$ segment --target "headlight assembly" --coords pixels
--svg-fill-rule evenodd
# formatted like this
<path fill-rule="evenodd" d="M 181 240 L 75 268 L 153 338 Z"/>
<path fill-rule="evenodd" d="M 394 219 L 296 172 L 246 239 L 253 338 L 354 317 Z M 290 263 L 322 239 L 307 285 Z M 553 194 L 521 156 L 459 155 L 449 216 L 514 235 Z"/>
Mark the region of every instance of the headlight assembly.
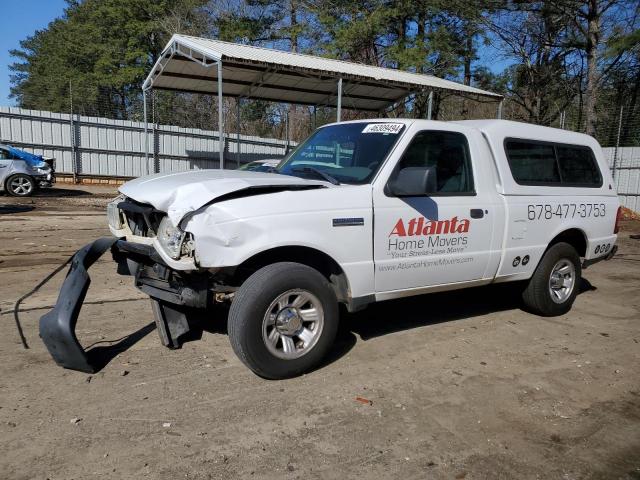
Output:
<path fill-rule="evenodd" d="M 123 225 L 121 213 L 118 207 L 119 203 L 124 200 L 124 196 L 120 195 L 113 200 L 107 204 L 107 214 L 108 222 L 110 226 L 117 230 L 121 230 L 123 227 Z"/>
<path fill-rule="evenodd" d="M 161 246 L 169 255 L 172 259 L 179 259 L 181 255 L 182 245 L 185 238 L 185 232 L 174 226 L 168 217 L 164 217 L 160 224 L 157 237 Z"/>
<path fill-rule="evenodd" d="M 42 168 L 38 167 L 30 167 L 31 171 L 35 174 L 42 175 L 47 175 L 49 172 L 50 174 L 50 169 L 46 167 Z"/>

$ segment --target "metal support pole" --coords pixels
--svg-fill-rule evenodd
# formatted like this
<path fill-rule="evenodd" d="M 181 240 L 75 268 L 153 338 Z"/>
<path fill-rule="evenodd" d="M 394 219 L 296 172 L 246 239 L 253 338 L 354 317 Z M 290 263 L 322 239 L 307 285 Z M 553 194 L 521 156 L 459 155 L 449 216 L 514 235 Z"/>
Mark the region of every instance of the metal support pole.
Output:
<path fill-rule="evenodd" d="M 160 146 L 158 128 L 158 122 L 156 116 L 156 99 L 155 92 L 151 90 L 151 99 L 152 121 L 152 136 L 153 144 L 152 149 L 153 153 L 152 158 L 152 164 L 150 170 L 153 173 L 159 173 L 160 167 L 159 154 Z"/>
<path fill-rule="evenodd" d="M 290 129 L 289 116 L 289 108 L 287 108 L 285 115 L 285 130 L 286 144 L 286 148 L 285 155 L 289 153 L 290 145 L 290 134 L 289 127 Z"/>
<path fill-rule="evenodd" d="M 146 90 L 143 90 L 143 104 L 144 126 L 145 150 L 145 169 L 144 174 L 148 174 L 149 150 L 148 124 L 147 111 L 147 94 Z"/>
<path fill-rule="evenodd" d="M 342 95 L 342 82 L 343 84 L 342 78 L 339 78 L 338 83 L 338 89 L 337 106 L 336 121 L 339 122 L 341 121 Z"/>
<path fill-rule="evenodd" d="M 74 119 L 73 104 L 73 97 L 71 85 L 71 81 L 69 81 L 70 108 L 70 134 L 71 146 L 72 166 L 73 182 L 74 184 L 78 183 L 77 175 L 78 173 L 77 150 Z"/>
<path fill-rule="evenodd" d="M 433 91 L 430 91 L 429 94 L 428 98 L 428 102 L 427 119 L 430 120 L 432 119 L 433 96 Z"/>
<path fill-rule="evenodd" d="M 623 112 L 623 106 L 620 107 L 619 120 L 616 141 L 616 145 L 614 151 L 614 156 L 612 168 L 612 176 L 614 180 L 617 180 L 616 170 L 619 147 L 620 143 L 621 131 Z"/>
<path fill-rule="evenodd" d="M 240 144 L 241 146 L 240 140 L 241 120 L 240 122 L 241 106 L 241 100 L 242 100 L 239 96 L 237 99 L 236 119 L 237 123 L 236 144 L 236 150 L 237 148 L 236 157 L 236 167 L 239 168 L 240 166 L 240 157 L 241 153 Z"/>
<path fill-rule="evenodd" d="M 502 119 L 503 111 L 503 105 L 504 99 L 500 100 L 497 111 L 497 119 Z"/>
<path fill-rule="evenodd" d="M 218 59 L 217 66 L 218 97 L 218 111 L 219 147 L 219 168 L 224 170 L 224 132 L 223 109 L 222 84 L 222 61 Z"/>

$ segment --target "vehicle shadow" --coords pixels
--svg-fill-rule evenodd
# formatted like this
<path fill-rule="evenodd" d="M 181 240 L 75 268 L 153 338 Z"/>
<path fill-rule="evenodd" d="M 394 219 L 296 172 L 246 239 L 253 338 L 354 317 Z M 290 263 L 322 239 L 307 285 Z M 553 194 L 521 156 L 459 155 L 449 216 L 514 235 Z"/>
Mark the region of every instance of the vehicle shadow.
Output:
<path fill-rule="evenodd" d="M 579 287 L 578 294 L 579 295 L 588 291 L 594 291 L 598 288 L 591 284 L 585 277 L 581 278 L 581 283 Z"/>
<path fill-rule="evenodd" d="M 341 319 L 342 327 L 358 335 L 363 341 L 395 332 L 490 314 L 510 310 L 525 310 L 521 296 L 524 284 L 518 282 L 492 285 L 411 297 L 377 303 L 362 311 L 350 314 L 346 312 Z M 597 289 L 587 279 L 583 278 L 577 294 Z"/>
<path fill-rule="evenodd" d="M 347 328 L 358 335 L 363 341 L 396 332 L 468 318 L 508 310 L 521 308 L 520 289 L 511 285 L 505 284 L 480 287 L 416 296 L 377 303 L 360 312 L 345 315 L 343 322 Z"/>
<path fill-rule="evenodd" d="M 5 214 L 25 213 L 34 210 L 35 207 L 31 205 L 21 205 L 17 204 L 13 205 L 9 204 L 7 205 L 0 205 L 0 215 Z"/>
<path fill-rule="evenodd" d="M 371 305 L 363 311 L 344 315 L 341 319 L 342 327 L 348 329 L 365 340 L 400 331 L 485 315 L 510 310 L 526 310 L 522 301 L 522 291 L 525 285 L 520 282 L 515 282 L 463 289 L 386 301 Z M 596 289 L 587 279 L 583 278 L 577 295 Z"/>
<path fill-rule="evenodd" d="M 61 188 L 56 186 L 52 188 L 45 188 L 37 190 L 34 196 L 37 197 L 49 198 L 64 197 L 75 197 L 94 196 L 91 192 L 77 188 Z"/>
<path fill-rule="evenodd" d="M 523 310 L 522 295 L 523 284 L 519 282 L 492 285 L 416 296 L 376 303 L 359 312 L 349 313 L 341 308 L 340 323 L 334 344 L 323 361 L 315 370 L 320 369 L 338 360 L 349 352 L 357 342 L 357 337 L 364 341 L 396 332 L 464 319 L 509 310 Z M 192 331 L 183 338 L 184 342 L 200 339 L 203 331 L 227 335 L 227 324 L 228 308 L 220 305 L 210 311 L 197 313 L 189 319 L 195 320 Z M 596 289 L 587 279 L 583 278 L 577 295 Z"/>
<path fill-rule="evenodd" d="M 89 191 L 78 188 L 68 188 L 53 187 L 49 188 L 40 188 L 35 191 L 32 196 L 26 197 L 11 197 L 4 192 L 1 194 L 9 198 L 14 198 L 17 200 L 27 200 L 35 198 L 47 198 L 70 197 L 76 197 L 95 196 L 95 194 Z"/>
<path fill-rule="evenodd" d="M 357 337 L 364 341 L 397 332 L 510 310 L 523 309 L 521 297 L 523 285 L 519 283 L 506 283 L 446 292 L 428 294 L 376 303 L 359 312 L 349 313 L 345 310 L 341 311 L 339 328 L 334 344 L 323 361 L 315 370 L 320 369 L 338 360 L 349 352 L 357 342 Z M 108 340 L 97 342 L 85 348 L 85 352 L 96 371 L 100 370 L 119 354 L 127 350 L 155 329 L 155 321 L 126 336 L 112 341 Z M 189 322 L 191 330 L 180 338 L 180 344 L 200 340 L 204 332 L 227 335 L 228 306 L 217 305 L 209 310 L 192 310 L 189 315 Z M 583 277 L 579 290 L 577 295 L 598 289 Z"/>
<path fill-rule="evenodd" d="M 155 329 L 155 322 L 151 322 L 136 331 L 124 337 L 114 340 L 107 340 L 96 342 L 85 348 L 85 353 L 91 366 L 93 366 L 96 372 L 101 370 L 112 360 L 118 355 L 127 350 L 146 336 Z"/>

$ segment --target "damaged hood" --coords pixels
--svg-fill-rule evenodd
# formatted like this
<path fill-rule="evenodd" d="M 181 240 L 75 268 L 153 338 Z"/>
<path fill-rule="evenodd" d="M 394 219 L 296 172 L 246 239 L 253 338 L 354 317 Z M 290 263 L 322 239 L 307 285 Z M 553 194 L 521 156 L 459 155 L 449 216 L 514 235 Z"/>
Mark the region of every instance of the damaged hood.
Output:
<path fill-rule="evenodd" d="M 18 149 L 11 146 L 5 146 L 6 149 L 17 158 L 26 162 L 29 166 L 42 168 L 46 165 L 42 156 L 30 153 L 23 150 Z"/>
<path fill-rule="evenodd" d="M 239 191 L 254 189 L 258 191 L 264 188 L 264 193 L 269 193 L 272 189 L 280 187 L 284 189 L 313 188 L 331 187 L 330 183 L 322 181 L 308 180 L 292 176 L 269 173 L 233 170 L 189 170 L 191 171 L 167 174 L 158 174 L 139 178 L 128 182 L 121 186 L 119 192 L 138 202 L 150 204 L 156 209 L 167 213 L 174 225 L 178 225 L 184 216 L 189 213 L 197 210 L 220 197 Z"/>

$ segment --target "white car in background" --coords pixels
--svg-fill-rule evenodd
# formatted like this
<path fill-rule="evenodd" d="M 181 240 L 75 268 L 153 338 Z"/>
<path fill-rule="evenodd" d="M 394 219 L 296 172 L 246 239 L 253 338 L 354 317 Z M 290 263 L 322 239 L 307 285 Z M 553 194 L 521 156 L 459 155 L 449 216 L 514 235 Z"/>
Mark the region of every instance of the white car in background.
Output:
<path fill-rule="evenodd" d="M 252 161 L 241 166 L 238 170 L 248 171 L 269 172 L 277 167 L 280 162 L 281 164 L 281 159 L 267 159 L 263 160 Z"/>
<path fill-rule="evenodd" d="M 8 145 L 0 145 L 0 190 L 5 192 L 12 196 L 21 197 L 27 197 L 33 195 L 38 188 L 50 187 L 55 180 L 54 178 L 53 159 L 44 159 L 43 157 L 20 150 Z"/>

